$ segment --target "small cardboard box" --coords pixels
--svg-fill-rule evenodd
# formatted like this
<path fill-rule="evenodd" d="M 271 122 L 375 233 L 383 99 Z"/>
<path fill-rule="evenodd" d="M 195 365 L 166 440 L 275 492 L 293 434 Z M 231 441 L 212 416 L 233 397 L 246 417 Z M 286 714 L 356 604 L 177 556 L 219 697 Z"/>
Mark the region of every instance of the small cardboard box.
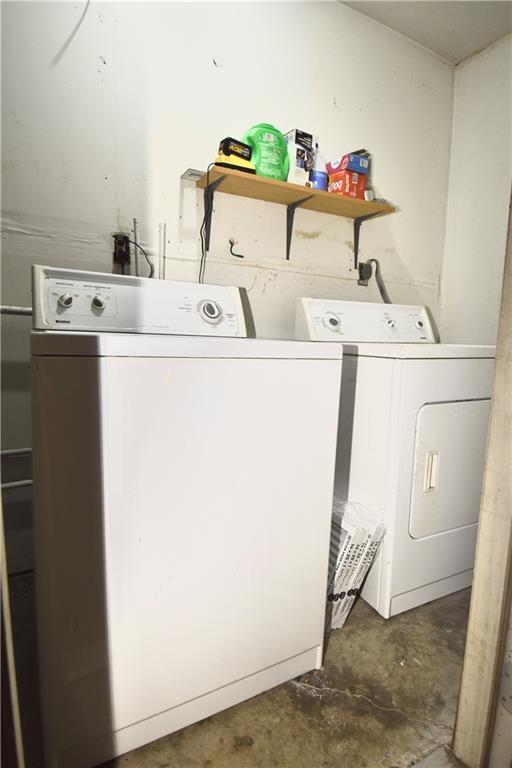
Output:
<path fill-rule="evenodd" d="M 366 175 L 348 171 L 341 171 L 329 175 L 329 182 L 328 191 L 338 194 L 355 198 L 364 199 L 366 184 Z"/>
<path fill-rule="evenodd" d="M 370 157 L 353 154 L 346 154 L 339 160 L 327 163 L 327 171 L 330 176 L 345 170 L 352 171 L 361 174 L 369 174 Z"/>
<path fill-rule="evenodd" d="M 289 182 L 305 186 L 309 184 L 310 178 L 309 174 L 314 164 L 314 160 L 315 150 L 318 145 L 318 138 L 313 135 L 297 129 L 285 133 L 284 137 L 287 144 L 290 163 L 288 178 Z"/>

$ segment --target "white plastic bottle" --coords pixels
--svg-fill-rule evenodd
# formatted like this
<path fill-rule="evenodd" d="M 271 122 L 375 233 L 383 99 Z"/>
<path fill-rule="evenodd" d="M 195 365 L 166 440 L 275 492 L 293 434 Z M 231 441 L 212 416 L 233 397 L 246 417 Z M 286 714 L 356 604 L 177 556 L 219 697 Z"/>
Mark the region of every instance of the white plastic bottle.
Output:
<path fill-rule="evenodd" d="M 314 189 L 327 190 L 328 184 L 328 175 L 326 171 L 326 164 L 325 159 L 319 150 L 318 144 L 315 144 L 314 163 L 309 175 L 309 186 Z"/>

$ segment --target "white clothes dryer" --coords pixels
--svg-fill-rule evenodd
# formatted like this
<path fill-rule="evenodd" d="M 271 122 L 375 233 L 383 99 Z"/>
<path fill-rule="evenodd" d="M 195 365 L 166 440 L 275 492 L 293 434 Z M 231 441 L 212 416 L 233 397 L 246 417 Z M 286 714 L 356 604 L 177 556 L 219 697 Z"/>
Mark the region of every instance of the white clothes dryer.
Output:
<path fill-rule="evenodd" d="M 335 486 L 339 498 L 360 502 L 378 514 L 387 528 L 383 544 L 364 586 L 362 597 L 386 618 L 470 585 L 472 577 L 494 365 L 495 347 L 440 344 L 436 340 L 428 312 L 422 307 L 304 298 L 296 302 L 296 339 L 343 342 L 344 357 Z"/>

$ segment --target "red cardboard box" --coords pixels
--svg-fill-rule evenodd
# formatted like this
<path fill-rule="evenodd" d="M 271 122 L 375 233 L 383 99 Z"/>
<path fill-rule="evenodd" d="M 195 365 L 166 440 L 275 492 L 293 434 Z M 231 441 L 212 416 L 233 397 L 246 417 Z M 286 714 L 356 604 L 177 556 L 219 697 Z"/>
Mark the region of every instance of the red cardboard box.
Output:
<path fill-rule="evenodd" d="M 363 199 L 366 187 L 366 181 L 367 177 L 365 174 L 361 174 L 349 171 L 340 171 L 329 176 L 329 182 L 328 191 L 345 196 Z"/>

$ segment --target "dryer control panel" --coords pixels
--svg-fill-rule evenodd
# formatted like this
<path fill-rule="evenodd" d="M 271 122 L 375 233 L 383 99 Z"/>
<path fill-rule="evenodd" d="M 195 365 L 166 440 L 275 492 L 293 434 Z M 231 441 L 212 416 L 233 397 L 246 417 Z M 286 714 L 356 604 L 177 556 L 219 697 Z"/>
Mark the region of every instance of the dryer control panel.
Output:
<path fill-rule="evenodd" d="M 247 330 L 240 288 L 235 287 L 173 281 L 45 267 L 36 265 L 32 267 L 33 328 L 39 330 L 118 332 L 235 337 L 247 337 Z"/>
<path fill-rule="evenodd" d="M 422 343 L 433 343 L 437 341 L 429 313 L 425 307 L 367 302 L 360 302 L 306 298 L 301 298 L 296 301 L 295 338 L 302 340 L 349 342 Z"/>

